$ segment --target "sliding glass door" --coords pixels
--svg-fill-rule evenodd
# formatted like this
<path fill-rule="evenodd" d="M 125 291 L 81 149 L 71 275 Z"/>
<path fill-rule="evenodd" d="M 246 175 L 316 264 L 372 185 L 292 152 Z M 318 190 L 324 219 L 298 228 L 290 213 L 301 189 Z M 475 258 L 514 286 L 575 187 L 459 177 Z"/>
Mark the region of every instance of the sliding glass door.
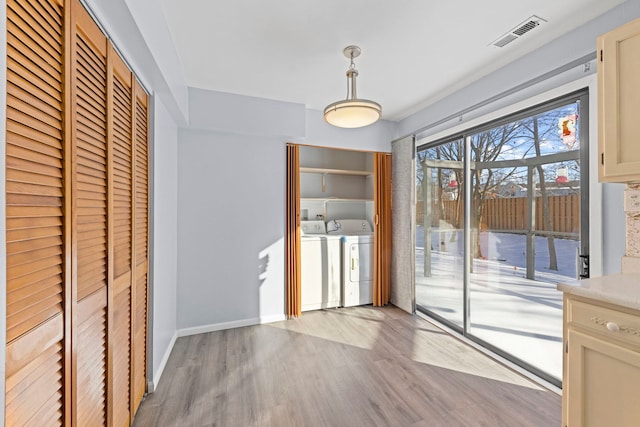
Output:
<path fill-rule="evenodd" d="M 516 114 L 450 138 L 418 146 L 417 169 L 416 301 L 418 308 L 494 351 L 507 357 L 554 383 L 559 384 L 562 372 L 562 294 L 555 289 L 557 283 L 588 275 L 588 211 L 581 206 L 587 206 L 587 93 L 582 92 Z"/>
<path fill-rule="evenodd" d="M 416 302 L 424 309 L 461 329 L 463 325 L 464 255 L 464 230 L 463 226 L 465 201 L 463 186 L 464 167 L 463 163 L 464 143 L 462 139 L 455 139 L 417 152 L 417 202 L 416 223 Z"/>

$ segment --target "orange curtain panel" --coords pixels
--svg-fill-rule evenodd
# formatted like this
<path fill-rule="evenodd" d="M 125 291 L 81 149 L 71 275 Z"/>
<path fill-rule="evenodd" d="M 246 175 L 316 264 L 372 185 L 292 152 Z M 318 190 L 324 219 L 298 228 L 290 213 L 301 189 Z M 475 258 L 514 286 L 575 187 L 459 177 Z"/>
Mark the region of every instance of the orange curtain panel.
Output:
<path fill-rule="evenodd" d="M 300 189 L 299 166 L 299 146 L 295 144 L 287 144 L 287 163 L 286 226 L 286 314 L 288 318 L 293 318 L 301 316 L 301 295 L 300 230 L 299 226 L 300 220 L 300 208 L 299 203 Z"/>
<path fill-rule="evenodd" d="M 382 306 L 389 303 L 391 294 L 391 185 L 391 154 L 378 152 L 374 154 L 374 177 L 375 181 L 374 200 L 375 215 L 374 234 L 374 269 L 373 292 L 373 306 Z"/>

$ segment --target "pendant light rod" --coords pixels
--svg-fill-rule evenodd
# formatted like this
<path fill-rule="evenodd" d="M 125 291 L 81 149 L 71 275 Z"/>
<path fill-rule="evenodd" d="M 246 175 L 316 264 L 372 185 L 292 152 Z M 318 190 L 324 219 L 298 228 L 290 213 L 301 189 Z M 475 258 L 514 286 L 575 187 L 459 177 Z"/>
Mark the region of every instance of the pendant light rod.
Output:
<path fill-rule="evenodd" d="M 347 79 L 347 100 L 357 99 L 356 80 L 357 75 L 358 77 L 358 72 L 355 67 L 354 59 L 361 55 L 361 50 L 358 46 L 350 45 L 343 49 L 344 56 L 350 59 L 350 63 L 349 68 L 346 73 Z"/>
<path fill-rule="evenodd" d="M 347 100 L 357 99 L 356 86 L 356 78 L 358 74 L 357 70 L 353 69 L 351 69 L 346 72 L 347 78 Z"/>
<path fill-rule="evenodd" d="M 326 122 L 337 127 L 350 128 L 356 128 L 369 125 L 377 121 L 381 116 L 382 111 L 381 107 L 378 103 L 364 99 L 357 99 L 356 79 L 359 74 L 355 67 L 354 58 L 360 56 L 361 50 L 358 46 L 350 45 L 343 49 L 343 53 L 345 57 L 349 58 L 350 64 L 346 73 L 347 81 L 347 95 L 346 100 L 335 102 L 326 107 L 324 111 L 324 118 Z"/>

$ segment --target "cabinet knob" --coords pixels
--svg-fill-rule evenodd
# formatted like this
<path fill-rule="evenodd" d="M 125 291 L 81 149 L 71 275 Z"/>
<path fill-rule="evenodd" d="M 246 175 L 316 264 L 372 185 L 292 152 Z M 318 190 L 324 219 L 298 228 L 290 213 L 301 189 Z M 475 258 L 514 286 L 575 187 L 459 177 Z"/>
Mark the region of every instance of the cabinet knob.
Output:
<path fill-rule="evenodd" d="M 607 329 L 612 332 L 617 332 L 621 329 L 620 328 L 615 322 L 607 322 L 606 325 Z"/>

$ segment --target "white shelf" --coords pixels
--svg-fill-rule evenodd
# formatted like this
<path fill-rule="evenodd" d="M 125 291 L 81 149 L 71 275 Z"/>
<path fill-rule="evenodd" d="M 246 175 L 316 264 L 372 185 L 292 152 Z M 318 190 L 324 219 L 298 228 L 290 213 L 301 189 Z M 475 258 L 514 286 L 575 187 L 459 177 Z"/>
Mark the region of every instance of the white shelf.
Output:
<path fill-rule="evenodd" d="M 326 174 L 343 175 L 364 176 L 368 176 L 374 173 L 371 171 L 351 170 L 341 169 L 319 168 L 305 167 L 300 167 L 300 172 L 303 173 Z"/>

